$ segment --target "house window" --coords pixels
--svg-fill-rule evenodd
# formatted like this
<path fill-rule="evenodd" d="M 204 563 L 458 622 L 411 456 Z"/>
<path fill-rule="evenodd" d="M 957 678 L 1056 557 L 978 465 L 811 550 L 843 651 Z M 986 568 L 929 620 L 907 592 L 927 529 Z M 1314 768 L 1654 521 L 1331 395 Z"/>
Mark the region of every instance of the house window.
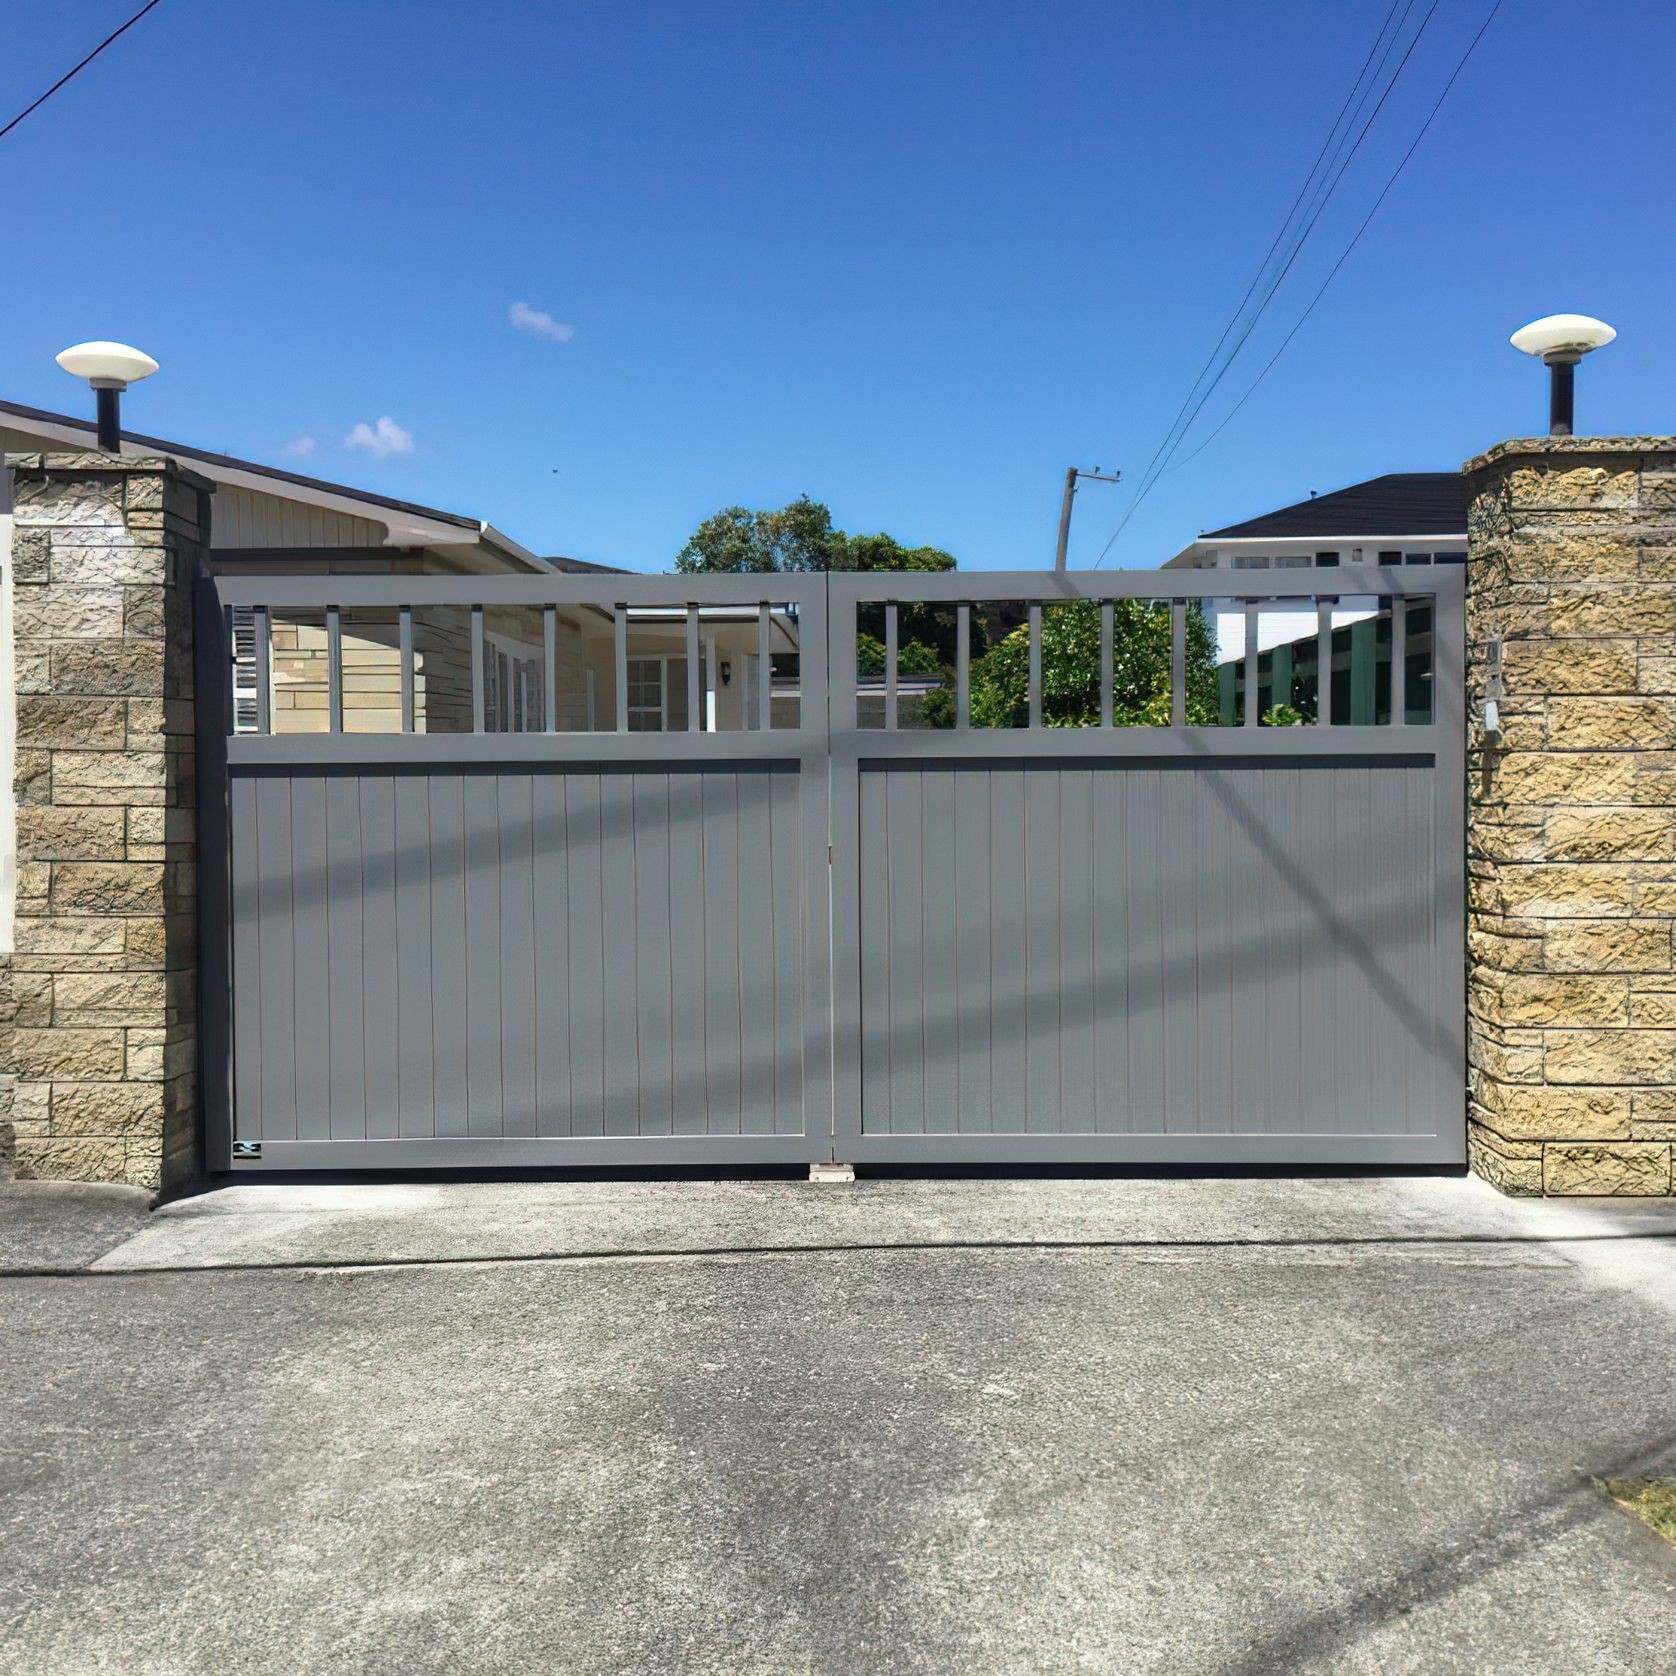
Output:
<path fill-rule="evenodd" d="M 543 653 L 540 647 L 509 637 L 489 633 L 485 638 L 484 701 L 484 725 L 487 732 L 543 731 L 545 723 L 545 703 Z"/>
<path fill-rule="evenodd" d="M 1434 555 L 1434 564 L 1464 564 L 1467 557 L 1466 552 L 1452 551 L 1450 552 L 1439 552 Z"/>
<path fill-rule="evenodd" d="M 1314 562 L 1316 566 L 1327 567 L 1337 567 L 1340 562 L 1340 554 L 1336 551 L 1327 551 L 1314 554 Z"/>
<path fill-rule="evenodd" d="M 1259 570 L 1269 568 L 1269 557 L 1260 555 L 1235 555 L 1232 567 L 1238 570 Z"/>
<path fill-rule="evenodd" d="M 1280 555 L 1274 558 L 1274 568 L 1310 568 L 1311 561 L 1308 555 L 1300 554 Z"/>
<path fill-rule="evenodd" d="M 687 658 L 683 655 L 633 656 L 627 660 L 627 707 L 628 729 L 632 732 L 684 731 L 688 724 L 687 687 Z"/>
<path fill-rule="evenodd" d="M 1378 563 L 1382 566 L 1393 566 L 1400 565 L 1403 561 L 1403 555 L 1401 550 L 1381 550 L 1378 554 Z"/>

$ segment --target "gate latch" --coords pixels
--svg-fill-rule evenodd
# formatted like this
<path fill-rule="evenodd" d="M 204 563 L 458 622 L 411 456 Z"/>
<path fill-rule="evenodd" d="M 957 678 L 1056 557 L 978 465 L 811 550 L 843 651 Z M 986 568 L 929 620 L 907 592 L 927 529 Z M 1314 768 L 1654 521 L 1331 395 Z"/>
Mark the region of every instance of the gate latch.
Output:
<path fill-rule="evenodd" d="M 234 1141 L 232 1145 L 231 1154 L 234 1161 L 260 1160 L 262 1151 L 260 1142 Z"/>

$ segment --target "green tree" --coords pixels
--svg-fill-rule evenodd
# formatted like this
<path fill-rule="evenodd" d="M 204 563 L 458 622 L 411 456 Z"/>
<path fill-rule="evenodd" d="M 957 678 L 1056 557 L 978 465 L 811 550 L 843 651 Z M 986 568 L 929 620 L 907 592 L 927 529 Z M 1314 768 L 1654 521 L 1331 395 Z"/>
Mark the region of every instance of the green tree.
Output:
<path fill-rule="evenodd" d="M 822 571 L 832 567 L 833 552 L 847 539 L 833 528 L 829 508 L 804 494 L 781 509 L 756 511 L 737 506 L 725 508 L 703 521 L 676 556 L 675 570 L 686 573 L 753 573 Z"/>
<path fill-rule="evenodd" d="M 1045 604 L 1042 615 L 1041 693 L 1043 722 L 1050 726 L 1097 726 L 1100 716 L 1100 606 L 1095 600 Z M 1113 600 L 1113 722 L 1118 726 L 1168 725 L 1171 711 L 1171 634 L 1169 605 L 1134 599 Z M 1018 727 L 1028 720 L 1029 628 L 1027 624 L 1002 637 L 971 669 L 971 719 L 979 727 Z M 1192 607 L 1186 615 L 1187 720 L 1192 725 L 1214 724 L 1218 718 L 1214 633 L 1203 611 Z"/>

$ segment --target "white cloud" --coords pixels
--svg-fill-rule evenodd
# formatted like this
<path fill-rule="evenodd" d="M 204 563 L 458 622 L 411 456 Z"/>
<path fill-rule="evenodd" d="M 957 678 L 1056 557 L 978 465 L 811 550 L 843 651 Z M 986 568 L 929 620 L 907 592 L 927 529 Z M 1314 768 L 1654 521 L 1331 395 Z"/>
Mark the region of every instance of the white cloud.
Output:
<path fill-rule="evenodd" d="M 574 327 L 558 320 L 550 313 L 532 308 L 522 300 L 512 303 L 509 313 L 509 322 L 515 329 L 555 341 L 567 343 L 574 338 Z"/>
<path fill-rule="evenodd" d="M 379 418 L 374 426 L 359 421 L 345 438 L 345 447 L 363 450 L 377 457 L 411 453 L 414 448 L 413 435 L 387 415 Z"/>
<path fill-rule="evenodd" d="M 317 445 L 314 437 L 307 434 L 300 434 L 285 445 L 283 450 L 286 454 L 299 457 L 310 455 L 315 451 Z"/>

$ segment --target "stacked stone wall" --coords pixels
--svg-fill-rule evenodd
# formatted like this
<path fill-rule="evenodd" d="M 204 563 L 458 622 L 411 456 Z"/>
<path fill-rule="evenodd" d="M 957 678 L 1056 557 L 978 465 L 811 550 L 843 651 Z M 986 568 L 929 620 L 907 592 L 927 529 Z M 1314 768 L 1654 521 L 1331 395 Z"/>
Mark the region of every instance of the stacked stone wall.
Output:
<path fill-rule="evenodd" d="M 1513 1193 L 1662 1195 L 1671 1192 L 1676 1103 L 1676 439 L 1550 439 L 1505 443 L 1466 466 L 1473 479 L 1468 582 L 1469 1147 L 1475 1170 Z M 1500 733 L 1486 738 L 1482 713 L 1496 637 L 1501 638 Z"/>
<path fill-rule="evenodd" d="M 10 1144 L 18 1175 L 166 1185 L 196 1170 L 195 834 L 192 581 L 208 540 L 209 484 L 162 458 L 124 459 L 98 454 L 9 455 L 14 474 L 12 555 L 16 701 L 17 894 L 14 951 L 0 963 L 0 1064 L 10 1084 Z"/>

